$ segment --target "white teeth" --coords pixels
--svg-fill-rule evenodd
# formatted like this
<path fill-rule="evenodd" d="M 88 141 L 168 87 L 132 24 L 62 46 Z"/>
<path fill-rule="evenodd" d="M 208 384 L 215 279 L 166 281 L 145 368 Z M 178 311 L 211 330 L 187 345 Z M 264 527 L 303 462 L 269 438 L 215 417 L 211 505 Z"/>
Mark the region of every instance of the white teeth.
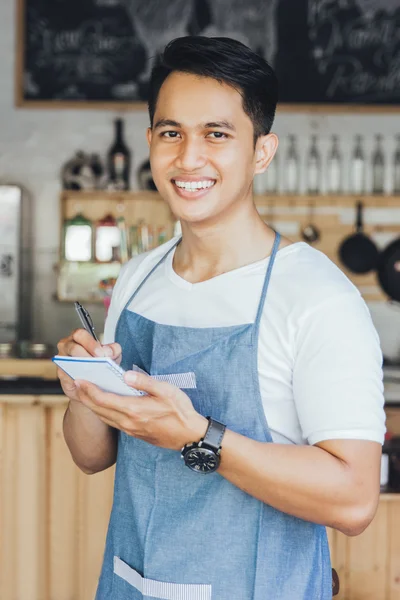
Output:
<path fill-rule="evenodd" d="M 196 191 L 199 189 L 206 189 L 212 187 L 215 183 L 216 182 L 211 180 L 201 181 L 183 181 L 175 180 L 175 184 L 180 188 L 184 189 L 188 191 Z"/>

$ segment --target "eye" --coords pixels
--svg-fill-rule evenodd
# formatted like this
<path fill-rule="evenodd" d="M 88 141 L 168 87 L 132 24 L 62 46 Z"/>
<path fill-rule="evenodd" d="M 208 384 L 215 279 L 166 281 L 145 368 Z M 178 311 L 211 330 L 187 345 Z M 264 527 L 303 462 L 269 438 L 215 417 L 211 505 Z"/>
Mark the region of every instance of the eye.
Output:
<path fill-rule="evenodd" d="M 160 137 L 171 139 L 177 138 L 179 134 L 177 131 L 172 130 L 170 131 L 165 131 L 160 134 Z"/>
<path fill-rule="evenodd" d="M 228 135 L 222 132 L 216 131 L 212 132 L 210 132 L 207 136 L 207 137 L 212 136 L 214 136 L 214 139 L 227 139 L 228 137 Z"/>

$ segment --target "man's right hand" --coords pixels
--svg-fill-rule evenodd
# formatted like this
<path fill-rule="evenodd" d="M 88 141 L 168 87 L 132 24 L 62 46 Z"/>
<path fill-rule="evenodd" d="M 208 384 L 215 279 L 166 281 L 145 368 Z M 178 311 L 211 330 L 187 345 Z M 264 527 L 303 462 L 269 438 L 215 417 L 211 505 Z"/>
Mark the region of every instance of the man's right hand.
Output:
<path fill-rule="evenodd" d="M 103 346 L 98 342 L 84 329 L 80 328 L 75 330 L 67 337 L 60 340 L 57 345 L 58 354 L 64 356 L 73 356 L 77 357 L 94 356 L 96 357 L 107 356 L 111 358 L 120 365 L 122 354 L 121 346 L 117 343 L 108 344 Z M 73 379 L 66 374 L 62 369 L 58 368 L 57 373 L 63 390 L 65 394 L 70 400 L 79 402 L 76 392 L 76 387 Z"/>

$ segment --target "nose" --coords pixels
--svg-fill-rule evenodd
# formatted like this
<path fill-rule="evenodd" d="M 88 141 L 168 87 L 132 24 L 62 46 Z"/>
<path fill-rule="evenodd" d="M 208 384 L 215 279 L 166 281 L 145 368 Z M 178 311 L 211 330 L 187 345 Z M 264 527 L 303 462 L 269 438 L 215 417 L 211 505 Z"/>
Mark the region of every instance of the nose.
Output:
<path fill-rule="evenodd" d="M 194 171 L 204 166 L 207 161 L 203 146 L 200 140 L 187 138 L 180 143 L 178 154 L 175 161 L 177 168 L 187 172 Z"/>

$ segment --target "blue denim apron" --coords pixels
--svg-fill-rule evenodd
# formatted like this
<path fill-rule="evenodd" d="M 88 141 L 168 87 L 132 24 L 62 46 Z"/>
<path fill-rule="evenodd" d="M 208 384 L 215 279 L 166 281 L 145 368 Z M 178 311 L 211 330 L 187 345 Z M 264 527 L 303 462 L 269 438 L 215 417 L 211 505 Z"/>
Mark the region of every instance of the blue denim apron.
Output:
<path fill-rule="evenodd" d="M 161 448 L 119 432 L 113 504 L 96 600 L 310 600 L 332 600 L 330 556 L 325 527 L 290 516 L 254 498 L 232 484 L 218 473 L 200 475 L 186 467 L 178 451 Z M 260 442 L 271 443 L 272 439 L 265 416 L 259 387 L 257 363 L 259 327 L 271 274 L 281 235 L 277 234 L 269 261 L 255 322 L 225 327 L 194 328 L 159 324 L 127 309 L 131 301 L 153 272 L 173 249 L 175 244 L 147 275 L 125 305 L 117 324 L 116 340 L 123 348 L 122 368 L 130 369 L 133 362 L 152 375 L 161 374 L 195 372 L 198 388 L 186 391 L 196 411 L 226 424 L 227 428 Z"/>

